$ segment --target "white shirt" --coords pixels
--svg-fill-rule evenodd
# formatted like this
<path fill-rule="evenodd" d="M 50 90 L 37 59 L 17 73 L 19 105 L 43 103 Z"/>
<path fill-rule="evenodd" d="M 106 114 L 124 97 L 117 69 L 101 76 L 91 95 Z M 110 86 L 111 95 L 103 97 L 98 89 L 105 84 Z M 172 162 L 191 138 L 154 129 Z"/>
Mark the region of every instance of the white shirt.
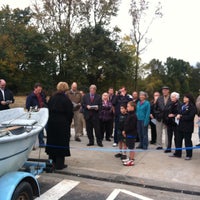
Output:
<path fill-rule="evenodd" d="M 5 102 L 5 97 L 4 90 L 0 89 L 2 93 L 3 99 Z"/>

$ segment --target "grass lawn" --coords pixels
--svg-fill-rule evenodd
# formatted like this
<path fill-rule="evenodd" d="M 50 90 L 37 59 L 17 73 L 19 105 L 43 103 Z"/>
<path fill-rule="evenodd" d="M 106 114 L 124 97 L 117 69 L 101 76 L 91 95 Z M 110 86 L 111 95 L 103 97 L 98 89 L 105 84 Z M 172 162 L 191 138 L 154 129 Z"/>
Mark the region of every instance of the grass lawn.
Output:
<path fill-rule="evenodd" d="M 11 108 L 20 107 L 25 107 L 26 97 L 27 96 L 15 96 L 14 95 L 15 103 L 10 105 Z"/>

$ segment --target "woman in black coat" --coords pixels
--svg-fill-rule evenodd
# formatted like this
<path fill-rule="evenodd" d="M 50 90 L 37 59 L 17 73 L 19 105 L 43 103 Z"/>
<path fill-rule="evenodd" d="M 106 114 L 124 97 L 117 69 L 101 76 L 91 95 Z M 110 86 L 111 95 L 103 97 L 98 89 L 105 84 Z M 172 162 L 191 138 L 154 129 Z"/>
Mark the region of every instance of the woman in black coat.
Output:
<path fill-rule="evenodd" d="M 153 101 L 152 99 L 150 110 L 150 124 L 149 122 L 151 129 L 151 139 L 150 143 L 152 144 L 156 144 L 156 136 L 157 138 L 156 126 L 155 122 L 151 121 L 153 120 L 157 121 L 155 119 L 155 112 L 154 114 L 157 99 L 160 97 L 160 93 L 156 91 L 155 93 L 154 91 Z"/>
<path fill-rule="evenodd" d="M 177 149 L 173 155 L 175 157 L 180 157 L 182 156 L 182 152 L 181 147 L 182 149 L 182 144 L 183 138 L 185 141 L 186 152 L 186 156 L 185 160 L 191 160 L 192 156 L 192 146 L 193 148 L 192 139 L 192 134 L 194 130 L 194 119 L 195 115 L 197 112 L 194 99 L 192 95 L 190 94 L 185 94 L 183 99 L 183 103 L 178 112 L 178 114 L 176 117 L 177 121 L 178 119 L 178 124 L 177 145 Z"/>
<path fill-rule="evenodd" d="M 174 137 L 174 143 L 176 148 L 177 146 L 177 133 L 178 135 L 177 123 L 175 121 L 176 116 L 178 115 L 181 104 L 179 100 L 180 94 L 176 92 L 172 92 L 170 96 L 171 102 L 171 103 L 167 109 L 166 112 L 165 122 L 167 126 L 168 143 L 167 148 L 164 152 L 166 153 L 171 152 L 172 141 L 173 135 Z"/>
<path fill-rule="evenodd" d="M 68 89 L 68 84 L 65 82 L 60 82 L 57 86 L 57 91 L 49 100 L 48 104 L 49 112 L 49 116 L 47 132 L 47 141 L 46 152 L 49 156 L 49 159 L 52 159 L 55 166 L 55 169 L 62 169 L 68 166 L 64 165 L 65 156 L 70 156 L 70 150 L 69 146 L 70 136 L 70 126 L 72 121 L 73 115 L 73 104 L 65 94 Z"/>

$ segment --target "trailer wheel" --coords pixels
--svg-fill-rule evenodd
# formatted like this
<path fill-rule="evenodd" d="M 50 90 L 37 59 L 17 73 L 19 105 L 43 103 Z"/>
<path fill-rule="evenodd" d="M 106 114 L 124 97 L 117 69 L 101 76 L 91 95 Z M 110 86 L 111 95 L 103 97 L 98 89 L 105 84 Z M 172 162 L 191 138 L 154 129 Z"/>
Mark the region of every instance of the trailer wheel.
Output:
<path fill-rule="evenodd" d="M 12 197 L 12 200 L 33 200 L 33 191 L 31 186 L 30 183 L 24 181 L 20 183 L 15 190 Z"/>

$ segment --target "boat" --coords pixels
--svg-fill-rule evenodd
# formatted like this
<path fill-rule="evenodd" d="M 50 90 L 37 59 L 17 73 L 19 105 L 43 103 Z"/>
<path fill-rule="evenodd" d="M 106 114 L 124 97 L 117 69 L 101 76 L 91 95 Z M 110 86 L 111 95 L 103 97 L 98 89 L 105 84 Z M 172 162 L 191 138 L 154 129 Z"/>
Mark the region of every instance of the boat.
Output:
<path fill-rule="evenodd" d="M 33 110 L 27 111 L 23 108 L 12 108 L 6 110 L 0 111 L 0 176 L 6 173 L 19 170 L 24 164 L 27 160 L 30 153 L 36 141 L 39 132 L 43 130 L 48 120 L 48 108 L 42 108 L 37 110 Z"/>

